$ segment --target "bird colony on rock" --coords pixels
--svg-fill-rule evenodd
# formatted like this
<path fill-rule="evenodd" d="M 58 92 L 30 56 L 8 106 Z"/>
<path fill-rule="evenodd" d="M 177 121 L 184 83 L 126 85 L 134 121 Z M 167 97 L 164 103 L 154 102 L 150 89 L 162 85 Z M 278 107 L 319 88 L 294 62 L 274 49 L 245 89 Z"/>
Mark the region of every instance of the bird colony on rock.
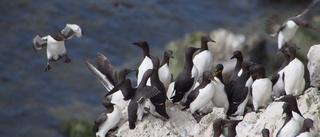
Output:
<path fill-rule="evenodd" d="M 87 67 L 100 81 L 107 90 L 102 102 L 105 109 L 94 122 L 93 132 L 95 132 L 97 137 L 104 137 L 111 129 L 115 128 L 122 116 L 123 111 L 127 111 L 128 117 L 129 129 L 135 129 L 137 121 L 142 121 L 144 115 L 150 114 L 165 121 L 170 120 L 170 116 L 166 111 L 166 104 L 172 102 L 173 104 L 183 106 L 183 110 L 190 111 L 197 122 L 200 122 L 202 117 L 210 112 L 202 110 L 211 102 L 214 107 L 224 108 L 227 119 L 216 119 L 213 123 L 214 136 L 217 137 L 224 133 L 228 136 L 234 136 L 237 134 L 235 128 L 241 120 L 231 120 L 233 117 L 242 116 L 251 111 L 258 113 L 260 108 L 266 108 L 273 100 L 276 102 L 285 102 L 283 106 L 283 111 L 286 115 L 285 121 L 282 127 L 277 131 L 277 136 L 281 137 L 300 136 L 316 136 L 317 132 L 313 126 L 313 121 L 308 118 L 304 118 L 297 105 L 296 97 L 302 94 L 306 86 L 304 78 L 304 64 L 296 57 L 296 51 L 300 47 L 290 42 L 299 26 L 307 28 L 314 28 L 307 21 L 302 18 L 312 6 L 316 4 L 319 0 L 313 0 L 309 6 L 301 13 L 288 19 L 280 26 L 277 16 L 273 16 L 266 21 L 266 32 L 274 35 L 278 35 L 278 45 L 279 53 L 283 54 L 285 58 L 281 66 L 274 74 L 271 80 L 266 77 L 264 66 L 244 59 L 242 52 L 238 50 L 234 51 L 231 59 L 237 59 L 233 72 L 227 84 L 223 82 L 222 72 L 224 68 L 222 64 L 218 64 L 214 67 L 213 57 L 212 53 L 208 50 L 208 42 L 216 42 L 207 35 L 202 35 L 200 48 L 195 47 L 187 47 L 184 54 L 185 58 L 184 66 L 173 82 L 172 75 L 169 68 L 169 59 L 173 57 L 173 52 L 169 50 L 164 51 L 163 60 L 161 64 L 159 58 L 152 55 L 149 50 L 149 44 L 145 41 L 136 42 L 132 44 L 139 47 L 143 50 L 143 60 L 137 69 L 123 68 L 116 72 L 110 61 L 103 54 L 98 53 L 96 57 L 96 67 L 84 58 L 84 62 Z M 64 41 L 75 35 L 80 38 L 83 34 L 79 26 L 75 24 L 67 24 L 65 28 L 61 31 L 55 32 L 42 38 L 39 34 L 33 39 L 33 46 L 36 51 L 41 49 L 42 47 L 47 46 L 47 57 L 48 61 L 45 71 L 47 71 L 51 68 L 49 62 L 58 60 L 64 55 L 66 59 L 65 62 L 71 62 L 66 53 Z M 137 86 L 133 87 L 130 79 L 126 78 L 127 74 L 137 72 Z M 269 129 L 263 129 L 260 133 L 264 136 L 269 136 Z M 223 132 L 225 125 L 228 132 Z M 196 53 L 200 49 L 200 53 Z"/>

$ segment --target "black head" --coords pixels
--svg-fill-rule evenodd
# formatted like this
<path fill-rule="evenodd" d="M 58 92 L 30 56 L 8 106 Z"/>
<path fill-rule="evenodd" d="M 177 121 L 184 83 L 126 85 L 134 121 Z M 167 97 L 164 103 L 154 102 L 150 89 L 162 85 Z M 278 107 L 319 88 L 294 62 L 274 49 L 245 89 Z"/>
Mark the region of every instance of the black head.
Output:
<path fill-rule="evenodd" d="M 140 42 L 135 42 L 132 44 L 138 46 L 142 48 L 145 47 L 149 47 L 148 43 L 145 41 L 138 41 Z"/>
<path fill-rule="evenodd" d="M 106 97 L 104 97 L 102 103 L 102 104 L 105 108 L 109 108 L 113 106 L 115 104 L 111 103 L 111 101 Z"/>
<path fill-rule="evenodd" d="M 297 102 L 296 101 L 296 100 L 294 96 L 292 95 L 287 95 L 279 99 L 275 100 L 275 102 L 285 102 L 290 104 L 291 103 Z"/>
<path fill-rule="evenodd" d="M 215 41 L 211 39 L 212 38 L 208 35 L 202 35 L 201 40 L 201 42 L 207 43 L 208 42 L 215 42 Z"/>
<path fill-rule="evenodd" d="M 154 104 L 156 109 L 156 113 L 157 112 L 163 117 L 167 119 L 169 119 L 169 117 L 167 113 L 166 112 L 166 108 L 165 103 L 160 103 L 162 104 Z"/>
<path fill-rule="evenodd" d="M 266 77 L 265 74 L 265 70 L 264 66 L 259 64 L 260 65 L 254 65 L 251 69 L 255 72 L 253 73 L 257 74 L 258 77 L 256 78 L 265 78 Z"/>
<path fill-rule="evenodd" d="M 221 64 L 217 64 L 215 70 L 216 75 L 222 72 L 224 68 L 225 67 Z"/>
<path fill-rule="evenodd" d="M 134 69 L 122 68 L 119 72 L 119 74 L 118 75 L 122 77 L 124 77 L 130 73 L 133 72 L 138 71 Z"/>
<path fill-rule="evenodd" d="M 243 70 L 249 70 L 251 66 L 255 65 L 255 63 L 247 60 L 246 60 L 242 62 L 241 67 Z"/>
<path fill-rule="evenodd" d="M 289 49 L 289 51 L 295 51 L 301 48 L 299 47 L 295 44 L 287 44 L 287 46 Z"/>
<path fill-rule="evenodd" d="M 312 119 L 308 118 L 307 117 L 304 121 L 303 126 L 304 126 L 310 129 L 314 129 L 314 124 L 313 126 L 314 123 Z"/>
<path fill-rule="evenodd" d="M 243 57 L 242 52 L 238 50 L 236 50 L 235 52 L 234 50 L 232 57 L 230 59 L 236 58 L 237 59 L 241 59 L 242 61 Z"/>
<path fill-rule="evenodd" d="M 263 137 L 269 137 L 270 133 L 268 129 L 264 128 L 261 132 Z"/>
<path fill-rule="evenodd" d="M 174 58 L 173 53 L 173 51 L 171 50 L 167 50 L 164 52 L 164 56 L 170 58 Z"/>
<path fill-rule="evenodd" d="M 212 75 L 211 71 L 207 70 L 203 72 L 203 79 L 211 80 L 212 81 L 216 82 L 216 80 L 215 80 L 213 75 Z"/>

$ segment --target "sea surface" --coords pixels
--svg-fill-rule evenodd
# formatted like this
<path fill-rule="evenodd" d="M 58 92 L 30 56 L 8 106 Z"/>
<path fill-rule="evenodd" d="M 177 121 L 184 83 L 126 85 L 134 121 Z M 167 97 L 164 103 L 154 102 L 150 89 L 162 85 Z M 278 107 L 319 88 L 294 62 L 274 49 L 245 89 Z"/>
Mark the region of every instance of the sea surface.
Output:
<path fill-rule="evenodd" d="M 95 56 L 99 52 L 105 55 L 118 71 L 121 67 L 136 68 L 143 59 L 142 50 L 131 43 L 144 40 L 149 42 L 151 53 L 162 58 L 166 43 L 182 37 L 187 33 L 200 31 L 206 33 L 219 28 L 226 28 L 231 31 L 239 33 L 259 33 L 266 35 L 263 31 L 266 18 L 272 14 L 278 13 L 285 18 L 295 14 L 307 6 L 308 2 L 302 3 L 278 3 L 265 0 L 143 0 L 41 0 L 1 0 L 0 5 L 0 137 L 65 137 L 62 128 L 62 123 L 69 120 L 93 121 L 103 109 L 101 105 L 101 100 L 106 90 L 84 65 L 83 58 L 95 64 Z M 64 63 L 64 58 L 51 64 L 52 69 L 48 72 L 43 71 L 46 64 L 46 52 L 45 48 L 35 53 L 32 44 L 33 37 L 37 34 L 44 36 L 56 31 L 62 30 L 67 23 L 78 24 L 82 29 L 85 35 L 81 39 L 74 37 L 66 42 L 67 51 L 72 63 Z M 130 77 L 134 80 L 134 73 Z"/>

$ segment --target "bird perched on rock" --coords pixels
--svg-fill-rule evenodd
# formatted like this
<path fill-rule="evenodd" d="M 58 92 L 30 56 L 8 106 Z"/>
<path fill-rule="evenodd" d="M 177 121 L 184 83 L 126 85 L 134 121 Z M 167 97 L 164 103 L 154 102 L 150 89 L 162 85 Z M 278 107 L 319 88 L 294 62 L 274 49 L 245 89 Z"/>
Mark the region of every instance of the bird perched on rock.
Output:
<path fill-rule="evenodd" d="M 283 50 L 284 45 L 291 40 L 294 35 L 296 32 L 299 26 L 302 27 L 306 28 L 310 28 L 314 29 L 314 27 L 306 20 L 302 17 L 310 10 L 310 8 L 316 4 L 319 0 L 312 0 L 312 1 L 305 10 L 304 10 L 298 14 L 292 17 L 288 18 L 285 22 L 281 24 L 277 15 L 274 15 L 268 18 L 266 22 L 265 29 L 265 31 L 273 36 L 279 35 L 278 36 L 278 47 L 279 51 Z"/>
<path fill-rule="evenodd" d="M 283 76 L 285 68 L 289 63 L 290 59 L 290 53 L 288 49 L 283 49 L 285 50 L 281 51 L 283 54 L 285 58 L 281 66 L 276 73 L 272 76 L 271 80 L 272 84 L 272 96 L 275 98 L 277 98 L 285 94 L 284 89 L 284 74 Z"/>
<path fill-rule="evenodd" d="M 292 112 L 291 107 L 289 104 L 285 103 L 284 103 L 282 107 L 283 109 L 283 113 L 286 113 L 286 116 L 285 121 L 283 125 L 277 133 L 276 137 L 293 137 L 299 132 L 300 128 L 300 126 L 298 122 L 293 116 Z"/>
<path fill-rule="evenodd" d="M 63 30 L 55 32 L 49 35 L 43 37 L 39 34 L 34 37 L 33 40 L 33 47 L 35 51 L 36 52 L 42 49 L 42 47 L 47 46 L 47 64 L 44 70 L 45 71 L 47 71 L 51 69 L 51 67 L 49 63 L 49 61 L 56 61 L 60 59 L 61 57 L 65 56 L 65 62 L 68 63 L 71 61 L 67 55 L 64 41 L 71 38 L 75 35 L 79 38 L 83 37 L 83 33 L 80 27 L 76 24 L 66 24 L 65 28 Z"/>
<path fill-rule="evenodd" d="M 173 103 L 178 102 L 182 100 L 182 102 L 180 103 L 184 104 L 186 100 L 186 97 L 188 94 L 193 88 L 195 83 L 198 76 L 198 71 L 197 67 L 193 64 L 192 57 L 195 51 L 196 51 L 200 48 L 188 47 L 185 51 L 185 62 L 183 70 L 178 74 L 176 80 L 174 84 L 174 91 L 173 89 L 174 96 L 172 97 L 172 101 Z M 185 98 L 184 100 L 182 99 Z"/>
<path fill-rule="evenodd" d="M 172 54 L 174 53 L 170 50 L 166 50 L 164 53 L 163 61 L 162 62 L 159 69 L 159 78 L 161 82 L 162 82 L 165 87 L 165 88 L 167 92 L 170 82 L 171 84 L 172 78 L 172 74 L 169 68 L 169 60 L 170 58 L 174 58 Z"/>
<path fill-rule="evenodd" d="M 115 127 L 120 120 L 122 115 L 122 111 L 119 107 L 119 106 L 112 103 L 107 99 L 109 98 L 104 98 L 102 104 L 106 109 L 106 110 L 102 112 L 99 116 L 94 122 L 94 126 L 92 130 L 96 135 L 96 137 L 105 137 L 109 130 Z"/>
<path fill-rule="evenodd" d="M 127 100 L 124 100 L 126 94 L 130 94 L 130 90 L 125 88 L 115 88 L 116 85 L 124 84 L 129 86 L 124 86 L 126 87 L 130 87 L 131 89 L 131 81 L 130 79 L 126 79 L 125 76 L 130 73 L 136 71 L 134 70 L 128 69 L 124 69 L 120 70 L 118 74 L 114 68 L 111 63 L 103 54 L 99 53 L 98 53 L 96 57 L 96 62 L 97 68 L 95 67 L 90 63 L 86 60 L 84 60 L 85 65 L 86 65 L 91 72 L 97 77 L 107 90 L 107 96 L 112 94 L 112 97 L 111 102 L 118 105 L 121 109 L 122 110 L 127 106 L 128 102 Z M 125 90 L 120 92 L 115 91 L 119 91 L 119 89 Z M 115 90 L 113 91 L 111 93 L 111 90 Z M 126 92 L 124 95 L 123 92 Z"/>
<path fill-rule="evenodd" d="M 152 86 L 148 86 L 146 85 L 147 81 L 152 75 L 154 73 L 154 69 L 150 69 L 146 71 L 145 72 L 140 82 L 135 91 L 134 95 L 131 99 L 128 106 L 128 113 L 129 129 L 134 129 L 136 125 L 135 124 L 136 120 L 142 120 L 144 108 L 144 104 L 146 100 L 151 98 L 161 93 L 156 87 Z"/>
<path fill-rule="evenodd" d="M 296 96 L 300 95 L 303 93 L 305 86 L 305 78 L 304 80 L 305 69 L 304 65 L 296 56 L 296 50 L 300 48 L 295 45 L 296 44 L 289 44 L 288 49 L 290 53 L 290 59 L 289 64 L 285 67 L 284 72 L 284 87 L 286 94 L 287 95 L 292 94 Z"/>
<path fill-rule="evenodd" d="M 261 107 L 266 107 L 270 101 L 272 101 L 271 95 L 272 89 L 272 85 L 271 81 L 267 78 L 265 74 L 265 70 L 263 66 L 261 65 L 256 65 L 252 67 L 252 69 L 256 75 L 257 76 L 255 81 L 253 82 L 252 87 L 252 100 L 254 108 L 255 111 L 257 112 L 260 106 Z"/>
<path fill-rule="evenodd" d="M 146 71 L 153 68 L 153 64 L 151 59 L 150 57 L 149 44 L 145 41 L 139 41 L 141 42 L 136 42 L 132 44 L 135 45 L 139 47 L 143 50 L 143 54 L 144 58 L 139 67 L 138 66 L 137 79 L 137 85 L 139 85 L 139 83 L 140 83 L 143 76 L 145 72 Z"/>
<path fill-rule="evenodd" d="M 225 67 L 221 64 L 217 64 L 215 70 L 215 75 L 214 79 L 216 80 L 215 93 L 212 98 L 211 101 L 215 107 L 223 107 L 225 110 L 226 113 L 229 107 L 229 102 L 228 97 L 225 90 L 225 86 L 223 82 L 223 79 L 222 72 L 224 68 Z"/>
<path fill-rule="evenodd" d="M 294 119 L 298 122 L 299 127 L 300 127 L 304 126 L 303 125 L 304 120 L 305 120 L 298 107 L 297 101 L 295 97 L 292 95 L 287 95 L 283 97 L 282 97 L 279 99 L 275 100 L 275 102 L 283 102 L 287 103 L 290 107 L 291 112 L 292 110 L 292 115 Z M 301 129 L 299 128 L 298 132 Z"/>
<path fill-rule="evenodd" d="M 203 35 L 201 38 L 201 45 L 200 52 L 194 56 L 193 60 L 193 64 L 197 67 L 199 76 L 198 74 L 197 80 L 200 81 L 202 80 L 202 76 L 203 72 L 207 70 L 211 71 L 211 70 L 213 63 L 213 56 L 211 52 L 209 51 L 207 42 L 215 42 L 215 41 L 211 39 L 209 35 Z"/>
<path fill-rule="evenodd" d="M 232 57 L 229 59 L 233 59 L 236 58 L 237 60 L 233 71 L 229 79 L 228 86 L 227 84 L 227 89 L 231 90 L 229 89 L 231 89 L 233 85 L 239 77 L 242 74 L 238 75 L 241 69 L 241 65 L 243 61 L 243 56 L 241 51 L 237 50 L 235 52 L 234 50 Z"/>
<path fill-rule="evenodd" d="M 251 76 L 250 67 L 254 65 L 255 63 L 246 60 L 242 62 L 241 66 L 243 71 L 241 75 L 236 82 L 235 82 L 228 95 L 229 101 L 229 109 L 227 113 L 228 116 L 234 115 L 232 116 L 242 115 L 244 114 L 245 106 L 247 105 L 249 98 L 250 93 L 249 90 L 250 87 L 247 86 L 247 82 Z"/>
<path fill-rule="evenodd" d="M 203 72 L 203 79 L 200 85 L 189 93 L 187 97 L 187 100 L 185 104 L 185 108 L 183 108 L 183 110 L 189 108 L 192 114 L 199 123 L 203 115 L 200 115 L 200 112 L 198 111 L 209 103 L 215 94 L 215 87 L 216 85 L 212 82 L 216 82 L 213 75 L 212 75 L 211 71 L 208 70 Z"/>
<path fill-rule="evenodd" d="M 153 56 L 151 56 L 152 64 L 153 62 L 153 67 L 154 71 L 151 77 L 150 76 L 151 86 L 152 86 L 156 88 L 160 91 L 160 93 L 150 98 L 150 113 L 153 115 L 157 116 L 161 116 L 165 118 L 165 119 L 169 119 L 169 117 L 166 111 L 166 105 L 165 103 L 167 98 L 166 94 L 166 90 L 162 82 L 160 81 L 159 76 L 159 68 L 160 62 L 158 58 Z"/>

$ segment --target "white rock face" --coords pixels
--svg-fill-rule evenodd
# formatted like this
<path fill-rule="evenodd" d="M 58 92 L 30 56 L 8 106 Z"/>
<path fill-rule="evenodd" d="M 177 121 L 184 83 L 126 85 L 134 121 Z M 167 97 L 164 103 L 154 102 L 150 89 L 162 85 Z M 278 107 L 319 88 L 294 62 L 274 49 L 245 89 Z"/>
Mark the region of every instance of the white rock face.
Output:
<path fill-rule="evenodd" d="M 213 136 L 213 121 L 218 118 L 226 118 L 223 108 L 213 108 L 213 111 L 204 117 L 202 119 L 198 124 L 189 111 L 181 111 L 182 106 L 178 105 L 174 105 L 171 103 L 167 102 L 167 112 L 170 117 L 170 119 L 166 121 L 156 118 L 150 115 L 144 117 L 142 121 L 136 121 L 136 127 L 133 131 L 128 128 L 127 115 L 128 114 L 124 111 L 122 119 L 119 123 L 119 128 L 112 134 L 116 136 L 124 137 L 129 136 L 137 136 L 141 137 L 148 136 L 184 137 L 187 136 L 202 137 L 206 137 Z M 245 137 L 262 136 L 260 131 L 264 128 L 269 129 L 271 136 L 275 136 L 284 123 L 285 115 L 286 114 L 282 115 L 282 107 L 283 103 L 279 102 L 272 102 L 266 109 L 262 109 L 260 113 L 250 112 L 245 115 L 242 122 L 240 122 L 236 128 L 237 133 L 239 137 Z M 320 126 L 320 94 L 318 88 L 311 88 L 306 90 L 304 94 L 299 97 L 298 102 L 298 106 L 301 112 L 305 118 L 311 118 L 314 122 L 314 126 L 319 132 Z"/>
<path fill-rule="evenodd" d="M 307 55 L 308 61 L 309 59 L 307 67 L 309 71 L 310 75 L 311 86 L 316 87 L 320 87 L 320 56 L 320 44 L 316 45 L 315 45 L 310 48 L 308 53 Z"/>

